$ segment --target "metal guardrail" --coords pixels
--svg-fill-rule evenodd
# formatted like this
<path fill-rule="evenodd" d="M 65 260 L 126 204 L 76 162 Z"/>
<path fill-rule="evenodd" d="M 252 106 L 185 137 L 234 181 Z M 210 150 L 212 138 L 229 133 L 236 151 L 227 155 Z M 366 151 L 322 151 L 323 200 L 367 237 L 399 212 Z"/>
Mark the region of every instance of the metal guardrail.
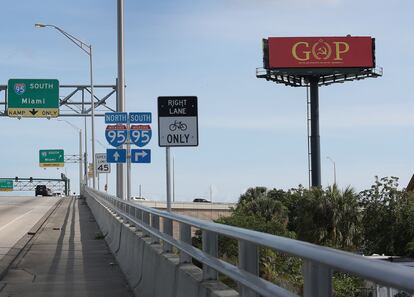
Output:
<path fill-rule="evenodd" d="M 332 296 L 332 275 L 333 271 L 345 272 L 368 280 L 413 294 L 414 290 L 414 269 L 404 266 L 379 260 L 368 259 L 361 256 L 296 240 L 245 229 L 197 219 L 151 208 L 140 205 L 85 187 L 83 191 L 83 196 L 88 196 L 111 210 L 130 223 L 135 225 L 146 234 L 152 237 L 153 242 L 162 242 L 164 251 L 171 251 L 173 246 L 178 249 L 181 263 L 190 263 L 192 258 L 201 262 L 203 266 L 203 280 L 216 280 L 219 272 L 239 283 L 241 297 L 255 297 L 259 295 L 267 297 L 291 297 L 297 295 L 258 276 L 258 247 L 265 247 L 303 259 L 304 297 L 327 297 Z M 239 263 L 238 267 L 228 263 L 218 258 L 218 235 L 236 239 L 239 247 Z M 202 250 L 191 245 L 191 226 L 202 230 Z M 172 227 L 173 221 L 179 223 L 179 239 L 173 239 Z M 164 222 L 162 233 L 160 229 L 160 217 Z"/>

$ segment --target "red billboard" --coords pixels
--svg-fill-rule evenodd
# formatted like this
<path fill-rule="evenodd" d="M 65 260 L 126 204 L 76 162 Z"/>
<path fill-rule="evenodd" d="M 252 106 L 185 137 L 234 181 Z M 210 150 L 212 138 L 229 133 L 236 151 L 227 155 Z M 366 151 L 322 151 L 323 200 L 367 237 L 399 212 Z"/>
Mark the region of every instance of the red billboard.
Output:
<path fill-rule="evenodd" d="M 270 69 L 285 68 L 375 68 L 374 47 L 374 38 L 362 36 L 354 37 L 349 36 L 347 37 L 269 37 L 264 48 L 266 65 L 264 67 Z"/>

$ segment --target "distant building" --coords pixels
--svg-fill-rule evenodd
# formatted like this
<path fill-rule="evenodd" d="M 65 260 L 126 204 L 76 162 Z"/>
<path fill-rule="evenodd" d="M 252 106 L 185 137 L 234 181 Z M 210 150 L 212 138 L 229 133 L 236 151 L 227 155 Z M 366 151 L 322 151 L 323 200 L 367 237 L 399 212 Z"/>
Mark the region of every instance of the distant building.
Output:
<path fill-rule="evenodd" d="M 200 219 L 213 221 L 221 217 L 225 217 L 230 216 L 236 204 L 232 203 L 210 203 L 188 202 L 174 202 L 170 205 L 173 213 L 189 216 Z M 166 202 L 155 201 L 145 200 L 136 200 L 132 201 L 147 207 L 155 208 L 161 210 L 167 210 Z M 173 224 L 173 229 L 174 237 L 177 238 L 179 233 L 178 224 Z M 192 236 L 195 232 L 195 228 L 192 228 Z M 163 226 L 161 217 L 160 227 Z"/>
<path fill-rule="evenodd" d="M 414 192 L 414 175 L 413 175 L 408 185 L 407 186 L 406 190 L 409 192 Z"/>

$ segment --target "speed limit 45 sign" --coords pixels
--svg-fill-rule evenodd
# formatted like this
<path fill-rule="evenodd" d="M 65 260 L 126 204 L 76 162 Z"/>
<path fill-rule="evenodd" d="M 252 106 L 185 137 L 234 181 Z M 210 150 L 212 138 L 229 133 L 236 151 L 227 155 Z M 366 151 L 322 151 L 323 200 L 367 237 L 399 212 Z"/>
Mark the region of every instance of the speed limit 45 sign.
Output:
<path fill-rule="evenodd" d="M 95 155 L 96 167 L 96 171 L 98 174 L 101 173 L 109 173 L 111 172 L 111 168 L 110 163 L 107 163 L 106 157 L 106 153 L 96 153 Z"/>

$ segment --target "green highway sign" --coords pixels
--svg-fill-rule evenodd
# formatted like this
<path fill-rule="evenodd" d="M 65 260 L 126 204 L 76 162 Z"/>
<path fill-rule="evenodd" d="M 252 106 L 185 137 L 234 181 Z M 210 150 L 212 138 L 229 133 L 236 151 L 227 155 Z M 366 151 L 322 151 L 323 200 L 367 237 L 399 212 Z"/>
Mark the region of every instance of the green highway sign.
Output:
<path fill-rule="evenodd" d="M 0 179 L 0 191 L 13 191 L 13 180 L 7 179 Z"/>
<path fill-rule="evenodd" d="M 47 150 L 40 150 L 39 153 L 39 163 L 40 167 L 64 167 L 64 150 L 60 149 L 51 149 Z"/>
<path fill-rule="evenodd" d="M 9 79 L 7 92 L 8 94 L 7 108 L 9 117 L 45 117 L 50 118 L 59 116 L 59 81 L 56 79 Z"/>

